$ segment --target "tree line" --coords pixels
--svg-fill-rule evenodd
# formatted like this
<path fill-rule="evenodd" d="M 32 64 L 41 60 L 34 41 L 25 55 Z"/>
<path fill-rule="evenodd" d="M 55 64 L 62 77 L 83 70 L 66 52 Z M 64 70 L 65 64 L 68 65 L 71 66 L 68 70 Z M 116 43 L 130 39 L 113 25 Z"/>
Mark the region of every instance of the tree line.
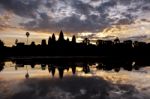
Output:
<path fill-rule="evenodd" d="M 3 41 L 0 40 L 0 57 L 10 57 L 21 56 L 19 57 L 26 56 L 84 56 L 95 56 L 99 57 L 106 56 L 112 56 L 112 57 L 117 56 L 126 57 L 124 56 L 131 57 L 139 57 L 143 56 L 146 57 L 150 55 L 150 43 L 134 41 L 134 42 L 131 40 L 126 40 L 122 42 L 120 42 L 119 38 L 114 39 L 113 41 L 111 40 L 98 40 L 97 39 L 96 44 L 92 44 L 89 39 L 90 38 L 85 38 L 82 42 L 78 43 L 77 44 L 75 35 L 72 36 L 72 40 L 70 42 L 69 39 L 64 39 L 64 34 L 62 30 L 59 35 L 59 37 L 57 41 L 54 33 L 52 36 L 50 36 L 47 43 L 45 39 L 44 38 L 41 42 L 41 44 L 36 45 L 34 41 L 30 44 L 27 44 L 19 42 L 16 39 L 16 43 L 14 46 L 10 47 L 5 46 Z M 28 42 L 29 32 L 26 33 L 27 38 L 27 42 Z"/>

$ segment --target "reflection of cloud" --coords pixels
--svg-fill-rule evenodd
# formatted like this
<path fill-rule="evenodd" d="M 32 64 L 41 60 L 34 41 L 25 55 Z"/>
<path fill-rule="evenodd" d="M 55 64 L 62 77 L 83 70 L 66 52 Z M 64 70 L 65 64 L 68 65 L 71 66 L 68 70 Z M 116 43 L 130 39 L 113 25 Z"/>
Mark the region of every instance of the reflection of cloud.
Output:
<path fill-rule="evenodd" d="M 14 81 L 9 83 L 1 81 L 0 84 L 1 86 L 2 84 L 0 91 L 0 98 L 2 99 L 6 98 L 17 99 L 41 99 L 82 99 L 118 99 L 122 98 L 127 99 L 145 99 L 150 98 L 150 96 L 149 96 L 145 94 L 144 95 L 137 90 L 134 86 L 125 84 L 114 84 L 103 79 L 99 77 L 85 77 L 87 78 L 81 77 L 66 77 L 63 79 L 50 79 L 46 78 L 30 79 L 23 81 L 22 81 L 19 83 Z M 7 93 L 4 92 L 6 91 Z"/>

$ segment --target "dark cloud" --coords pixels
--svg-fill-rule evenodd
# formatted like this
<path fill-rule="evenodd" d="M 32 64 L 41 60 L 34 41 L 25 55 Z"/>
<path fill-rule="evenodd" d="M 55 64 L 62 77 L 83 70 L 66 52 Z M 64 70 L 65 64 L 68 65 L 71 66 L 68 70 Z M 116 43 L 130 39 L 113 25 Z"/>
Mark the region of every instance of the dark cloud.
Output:
<path fill-rule="evenodd" d="M 70 5 L 74 8 L 75 8 L 76 13 L 71 16 L 72 17 L 67 17 L 62 20 L 61 20 L 58 22 L 52 21 L 54 20 L 49 20 L 49 17 L 43 18 L 45 17 L 41 17 L 41 20 L 34 20 L 26 23 L 20 24 L 26 27 L 26 25 L 28 29 L 35 30 L 46 29 L 50 31 L 50 30 L 57 31 L 56 29 L 60 29 L 59 28 L 65 31 L 73 33 L 82 32 L 97 32 L 101 31 L 106 27 L 110 25 L 109 23 L 112 21 L 111 19 L 107 18 L 107 13 L 106 13 L 102 10 L 98 10 L 101 8 L 94 9 L 93 7 L 78 0 L 75 2 L 72 1 Z M 101 13 L 101 16 L 95 15 L 91 15 L 90 13 L 96 9 L 98 14 Z M 52 4 L 50 4 L 55 2 L 50 2 L 46 5 L 50 8 L 54 10 L 54 8 Z M 85 20 L 81 20 L 80 18 L 82 14 L 83 15 L 87 18 Z M 37 21 L 39 23 L 37 27 L 32 25 L 32 23 L 37 23 L 34 21 Z M 109 5 L 108 3 L 105 3 L 104 6 L 105 6 Z M 46 13 L 45 14 L 45 16 L 48 16 Z M 111 3 L 110 3 L 110 6 L 112 6 Z M 34 24 L 36 25 L 38 24 Z"/>
<path fill-rule="evenodd" d="M 75 1 L 71 2 L 71 6 L 73 6 L 76 10 L 76 12 L 79 12 L 77 13 L 87 15 L 91 12 L 90 11 L 94 9 L 93 7 L 78 0 L 77 1 L 73 2 Z"/>
<path fill-rule="evenodd" d="M 150 22 L 150 20 L 146 19 L 141 19 L 141 21 L 148 22 Z"/>
<path fill-rule="evenodd" d="M 11 11 L 17 15 L 22 16 L 20 17 L 25 17 L 30 18 L 28 17 L 35 18 L 36 16 L 36 10 L 41 3 L 39 0 L 0 0 L 0 5 L 1 5 L 7 10 Z"/>
<path fill-rule="evenodd" d="M 118 20 L 117 24 L 119 25 L 123 25 L 130 24 L 134 23 L 134 21 L 126 18 L 124 19 L 122 19 Z"/>
<path fill-rule="evenodd" d="M 106 2 L 102 3 L 98 8 L 97 6 L 97 10 L 101 13 L 103 12 L 103 13 L 110 8 L 111 8 L 117 5 L 117 2 L 114 0 Z"/>
<path fill-rule="evenodd" d="M 94 32 L 94 33 L 98 32 L 102 30 L 109 25 L 108 20 L 111 21 L 110 19 L 106 19 L 102 17 L 98 18 L 97 16 L 93 15 L 87 16 L 87 19 L 83 21 L 81 20 L 80 20 L 79 16 L 75 15 L 73 15 L 73 16 L 65 18 L 62 20 L 58 22 L 54 22 L 53 20 L 49 20 L 49 18 L 47 18 L 49 17 L 43 18 L 40 20 L 35 20 L 25 23 L 21 23 L 21 25 L 22 25 L 29 29 L 34 30 L 39 30 L 43 29 L 41 30 L 52 31 L 56 32 L 60 31 L 57 29 L 61 29 L 61 30 L 73 33 L 88 32 Z M 102 20 L 104 21 L 101 21 Z"/>
<path fill-rule="evenodd" d="M 57 29 L 61 29 L 67 32 L 75 33 L 78 32 L 92 32 L 97 33 L 95 32 L 103 31 L 103 29 L 112 26 L 110 25 L 121 24 L 132 24 L 139 15 L 135 14 L 139 11 L 142 10 L 149 10 L 149 5 L 148 7 L 149 0 L 142 0 L 144 1 L 138 0 L 109 0 L 102 3 L 97 6 L 92 6 L 91 3 L 98 3 L 98 0 L 91 0 L 91 2 L 87 3 L 84 2 L 80 0 L 42 0 L 1 0 L 0 3 L 5 9 L 11 11 L 17 15 L 22 17 L 31 18 L 33 19 L 29 21 L 20 22 L 20 25 L 27 29 L 32 30 L 51 31 L 55 32 L 60 31 Z M 122 16 L 118 18 L 114 18 L 114 16 L 109 15 L 115 13 L 109 11 L 113 9 L 118 10 L 120 11 L 115 14 L 120 16 Z M 122 9 L 116 9 L 114 8 L 118 5 L 128 8 L 126 10 Z M 69 14 L 71 14 L 69 16 L 65 15 L 67 9 L 68 12 L 70 10 Z M 44 6 L 48 11 L 44 10 L 40 6 Z M 84 16 L 84 19 L 81 19 L 82 16 Z M 51 12 L 50 14 L 48 13 Z"/>
<path fill-rule="evenodd" d="M 142 10 L 146 11 L 150 11 L 150 5 L 145 5 L 147 6 L 143 6 L 142 9 Z"/>

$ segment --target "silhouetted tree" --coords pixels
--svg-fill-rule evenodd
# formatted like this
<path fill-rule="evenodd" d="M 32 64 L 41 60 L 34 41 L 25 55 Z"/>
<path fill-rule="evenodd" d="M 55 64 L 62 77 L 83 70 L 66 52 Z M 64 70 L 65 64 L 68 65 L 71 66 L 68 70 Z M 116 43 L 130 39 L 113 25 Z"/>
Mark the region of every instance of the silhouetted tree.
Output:
<path fill-rule="evenodd" d="M 15 42 L 16 46 L 18 42 L 18 39 L 16 39 Z"/>
<path fill-rule="evenodd" d="M 0 62 L 0 73 L 4 68 L 5 63 L 4 62 Z"/>
<path fill-rule="evenodd" d="M 3 47 L 4 45 L 4 43 L 1 39 L 0 41 L 0 47 Z"/>
<path fill-rule="evenodd" d="M 35 42 L 33 40 L 31 43 L 32 48 L 34 45 L 35 47 Z"/>
<path fill-rule="evenodd" d="M 117 36 L 114 40 L 114 44 L 120 43 L 120 41 L 118 37 Z"/>
<path fill-rule="evenodd" d="M 103 44 L 103 40 L 97 40 L 96 43 L 97 46 L 101 46 Z"/>
<path fill-rule="evenodd" d="M 87 38 L 86 38 L 83 40 L 83 44 L 89 45 L 90 44 L 90 40 Z"/>
<path fill-rule="evenodd" d="M 133 45 L 134 47 L 138 47 L 139 46 L 139 42 L 138 41 L 134 41 Z"/>

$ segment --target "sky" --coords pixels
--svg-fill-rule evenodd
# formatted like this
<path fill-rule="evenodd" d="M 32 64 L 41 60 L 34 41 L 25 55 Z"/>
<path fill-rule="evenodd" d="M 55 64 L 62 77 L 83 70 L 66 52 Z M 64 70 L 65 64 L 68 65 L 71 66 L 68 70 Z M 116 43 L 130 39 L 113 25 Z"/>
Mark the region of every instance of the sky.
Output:
<path fill-rule="evenodd" d="M 136 40 L 148 42 L 150 41 L 150 0 L 0 0 L 0 39 L 4 41 L 6 45 L 14 45 L 16 38 L 20 42 L 26 42 L 26 38 L 25 34 L 27 31 L 30 32 L 29 42 L 34 41 L 37 43 L 40 43 L 41 39 L 47 39 L 53 33 L 55 33 L 57 38 L 60 30 L 63 30 L 66 38 L 67 36 L 71 40 L 72 35 L 76 35 L 78 41 L 80 41 L 87 37 L 93 42 L 97 40 L 97 39 L 112 40 L 118 36 L 121 40 L 125 40 L 129 39 L 132 40 Z"/>

